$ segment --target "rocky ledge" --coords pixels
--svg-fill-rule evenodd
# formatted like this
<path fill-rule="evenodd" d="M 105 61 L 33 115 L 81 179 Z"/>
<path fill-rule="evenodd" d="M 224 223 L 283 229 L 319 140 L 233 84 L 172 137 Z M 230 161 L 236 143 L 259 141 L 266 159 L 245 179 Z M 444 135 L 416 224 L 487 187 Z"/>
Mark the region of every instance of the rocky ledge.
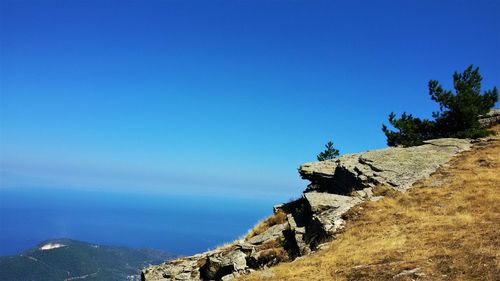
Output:
<path fill-rule="evenodd" d="M 303 179 L 311 181 L 308 190 L 326 191 L 331 193 L 348 194 L 355 190 L 373 187 L 379 185 L 386 185 L 398 190 L 403 191 L 410 187 L 414 182 L 427 176 L 456 154 L 470 148 L 470 140 L 463 140 L 446 138 L 426 141 L 424 145 L 406 148 L 394 147 L 385 149 L 345 155 L 337 159 L 318 162 L 306 163 L 299 168 L 299 172 Z"/>
<path fill-rule="evenodd" d="M 408 148 L 390 148 L 346 155 L 337 159 L 303 164 L 299 169 L 300 175 L 311 182 L 300 199 L 273 207 L 275 215 L 266 221 L 266 227 L 242 239 L 220 248 L 193 256 L 183 258 L 146 268 L 142 272 L 142 280 L 230 280 L 239 275 L 244 274 L 285 261 L 290 261 L 321 248 L 325 242 L 335 238 L 336 234 L 345 226 L 345 213 L 352 207 L 366 200 L 379 200 L 381 196 L 374 196 L 373 187 L 384 186 L 399 191 L 404 191 L 411 187 L 413 183 L 426 177 L 459 153 L 471 148 L 470 140 L 450 139 L 427 140 L 424 145 Z"/>
<path fill-rule="evenodd" d="M 497 124 L 500 124 L 500 108 L 496 108 L 491 110 L 486 114 L 479 117 L 479 121 L 482 127 L 488 128 L 486 127 L 491 127 Z"/>

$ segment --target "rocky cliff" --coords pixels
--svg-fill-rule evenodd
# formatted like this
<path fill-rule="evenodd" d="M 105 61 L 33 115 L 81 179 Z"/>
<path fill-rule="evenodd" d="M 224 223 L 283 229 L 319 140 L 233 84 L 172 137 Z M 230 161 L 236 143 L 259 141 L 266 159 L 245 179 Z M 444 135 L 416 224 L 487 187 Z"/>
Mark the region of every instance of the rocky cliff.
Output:
<path fill-rule="evenodd" d="M 243 274 L 284 261 L 289 261 L 308 254 L 321 248 L 325 242 L 335 238 L 336 234 L 344 227 L 345 221 L 344 214 L 352 207 L 366 200 L 377 200 L 381 198 L 376 189 L 380 187 L 397 191 L 405 191 L 414 183 L 428 176 L 460 152 L 471 149 L 471 141 L 456 139 L 438 139 L 426 141 L 424 145 L 408 148 L 390 148 L 346 155 L 337 159 L 319 162 L 306 163 L 299 167 L 301 177 L 311 182 L 298 200 L 274 206 L 274 215 L 262 223 L 245 238 L 211 251 L 145 268 L 142 273 L 142 280 L 230 280 L 238 275 Z"/>

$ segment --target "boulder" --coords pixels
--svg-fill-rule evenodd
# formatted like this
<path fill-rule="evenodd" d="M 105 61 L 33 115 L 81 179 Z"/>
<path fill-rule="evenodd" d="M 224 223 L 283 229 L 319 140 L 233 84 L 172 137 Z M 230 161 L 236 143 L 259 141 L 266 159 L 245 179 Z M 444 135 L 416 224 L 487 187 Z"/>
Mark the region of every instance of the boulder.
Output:
<path fill-rule="evenodd" d="M 219 255 L 207 257 L 205 264 L 200 268 L 201 278 L 204 280 L 219 280 L 223 277 L 232 273 L 245 270 L 247 268 L 246 259 L 246 255 L 242 252 L 238 250 L 235 250 Z"/>
<path fill-rule="evenodd" d="M 310 209 L 313 214 L 319 214 L 325 211 L 331 211 L 337 213 L 341 215 L 350 208 L 359 203 L 363 201 L 356 197 L 333 194 L 321 192 L 308 192 L 304 193 L 304 197 Z"/>
<path fill-rule="evenodd" d="M 308 225 L 307 230 L 304 236 L 304 239 L 311 249 L 315 249 L 320 244 L 334 237 L 335 234 L 344 227 L 345 223 L 342 215 L 354 206 L 364 201 L 358 197 L 340 195 L 321 192 L 308 192 L 304 194 L 305 201 L 311 212 L 311 219 Z"/>
<path fill-rule="evenodd" d="M 190 280 L 200 280 L 199 267 L 199 259 L 202 256 L 196 256 L 177 259 L 177 260 L 146 268 L 142 272 L 141 280 L 150 280 L 154 281 L 165 280 L 175 280 L 179 281 Z"/>
<path fill-rule="evenodd" d="M 221 248 L 193 256 L 181 258 L 158 265 L 145 268 L 142 272 L 142 280 L 167 281 L 200 280 L 220 280 L 225 276 L 234 273 L 244 271 L 248 268 L 246 262 L 247 255 L 245 253 L 246 250 L 249 254 L 254 252 L 252 247 L 245 243 L 241 243 L 230 247 Z"/>
<path fill-rule="evenodd" d="M 246 269 L 247 268 L 246 259 L 246 255 L 242 252 L 238 250 L 236 250 L 230 252 L 224 256 L 223 261 L 223 265 L 227 266 L 231 266 L 234 270 L 232 271 L 242 271 Z"/>

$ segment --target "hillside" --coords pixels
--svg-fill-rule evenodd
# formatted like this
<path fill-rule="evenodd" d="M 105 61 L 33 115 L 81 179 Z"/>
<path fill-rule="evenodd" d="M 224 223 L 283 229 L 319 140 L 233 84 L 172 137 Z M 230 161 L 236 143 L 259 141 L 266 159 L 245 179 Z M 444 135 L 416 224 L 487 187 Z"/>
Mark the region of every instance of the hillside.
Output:
<path fill-rule="evenodd" d="M 58 239 L 43 242 L 37 247 L 28 250 L 15 256 L 0 257 L 0 280 L 21 281 L 35 280 L 40 281 L 51 281 L 76 280 L 80 279 L 109 281 L 136 280 L 140 279 L 140 269 L 146 265 L 160 262 L 166 259 L 170 259 L 175 256 L 160 251 L 148 249 L 134 249 L 123 247 L 115 247 L 92 244 L 68 239 Z"/>
<path fill-rule="evenodd" d="M 425 141 L 423 145 L 408 148 L 396 147 L 344 155 L 338 159 L 303 164 L 299 169 L 300 175 L 311 182 L 300 198 L 274 207 L 274 214 L 260 223 L 244 237 L 228 244 L 210 251 L 145 268 L 142 275 L 143 280 L 230 280 L 252 273 L 247 280 L 304 280 L 308 279 L 323 280 L 337 279 L 342 280 L 405 278 L 410 275 L 416 278 L 426 276 L 457 279 L 453 255 L 445 246 L 462 251 L 461 241 L 446 241 L 449 237 L 468 238 L 476 242 L 475 249 L 483 249 L 476 243 L 482 243 L 488 253 L 483 256 L 479 253 L 475 257 L 486 258 L 484 269 L 491 273 L 469 274 L 468 278 L 493 276 L 497 268 L 496 253 L 492 243 L 498 243 L 494 236 L 500 234 L 493 228 L 499 224 L 495 202 L 498 191 L 498 179 L 499 139 L 497 135 L 482 140 L 440 139 Z M 437 259 L 443 273 L 437 276 L 418 262 L 435 265 Z M 380 268 L 381 276 L 369 271 Z M 427 233 L 435 236 L 418 240 Z M 342 264 L 349 261 L 344 269 L 336 261 Z M 260 271 L 275 265 L 272 270 Z"/>
<path fill-rule="evenodd" d="M 264 271 L 259 271 L 239 279 L 245 281 L 268 280 L 499 280 L 500 272 L 499 256 L 500 252 L 500 174 L 500 142 L 497 138 L 488 141 L 477 143 L 470 151 L 464 152 L 445 166 L 439 169 L 429 178 L 418 183 L 406 193 L 394 192 L 387 192 L 384 198 L 376 202 L 366 201 L 346 213 L 347 223 L 345 230 L 322 250 L 290 263 L 285 263 Z"/>

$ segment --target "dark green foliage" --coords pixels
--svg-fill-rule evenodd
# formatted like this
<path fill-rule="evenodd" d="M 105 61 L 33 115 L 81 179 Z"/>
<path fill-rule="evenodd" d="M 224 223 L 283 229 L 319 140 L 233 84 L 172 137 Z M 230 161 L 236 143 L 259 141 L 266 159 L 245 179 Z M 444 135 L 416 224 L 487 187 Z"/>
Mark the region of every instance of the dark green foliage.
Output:
<path fill-rule="evenodd" d="M 494 105 L 498 99 L 498 92 L 496 87 L 481 94 L 481 84 L 482 78 L 479 72 L 479 68 L 475 68 L 471 65 L 462 73 L 455 72 L 453 76 L 453 82 L 455 93 L 450 90 L 444 90 L 437 80 L 430 80 L 428 85 L 430 98 L 438 103 L 440 107 L 438 112 L 433 112 L 433 120 L 415 118 L 410 114 L 403 113 L 401 118 L 396 118 L 394 113 L 389 114 L 389 123 L 398 131 L 390 131 L 385 124 L 382 129 L 387 138 L 387 145 L 392 146 L 400 145 L 407 146 L 412 146 L 421 144 L 424 140 L 443 137 L 468 138 L 476 138 L 486 136 L 489 132 L 481 127 L 478 119 L 480 115 L 486 114 Z"/>
<path fill-rule="evenodd" d="M 66 239 L 58 239 L 50 242 L 64 243 L 65 247 L 44 251 L 39 250 L 38 247 L 24 252 L 20 255 L 14 256 L 0 257 L 0 280 L 29 280 L 50 281 L 65 280 L 72 277 L 76 280 L 79 275 L 82 279 L 95 281 L 100 280 L 104 281 L 123 280 L 139 280 L 140 269 L 150 264 L 156 264 L 172 258 L 173 256 L 157 250 L 141 249 L 133 249 L 122 247 L 115 247 L 87 244 L 87 243 Z"/>
<path fill-rule="evenodd" d="M 333 142 L 331 141 L 329 141 L 325 146 L 325 150 L 317 155 L 317 160 L 320 161 L 329 160 L 339 156 L 339 150 L 334 148 L 333 146 Z"/>
<path fill-rule="evenodd" d="M 412 114 L 408 115 L 404 112 L 400 118 L 396 120 L 395 115 L 392 111 L 389 117 L 389 121 L 393 127 L 397 129 L 399 132 L 390 131 L 385 124 L 382 129 L 385 134 L 387 138 L 387 142 L 389 146 L 395 146 L 401 144 L 405 146 L 413 146 L 422 144 L 424 140 L 432 138 L 430 132 L 434 131 L 434 123 L 426 119 L 421 120 L 420 118 L 416 118 L 411 115 Z"/>

